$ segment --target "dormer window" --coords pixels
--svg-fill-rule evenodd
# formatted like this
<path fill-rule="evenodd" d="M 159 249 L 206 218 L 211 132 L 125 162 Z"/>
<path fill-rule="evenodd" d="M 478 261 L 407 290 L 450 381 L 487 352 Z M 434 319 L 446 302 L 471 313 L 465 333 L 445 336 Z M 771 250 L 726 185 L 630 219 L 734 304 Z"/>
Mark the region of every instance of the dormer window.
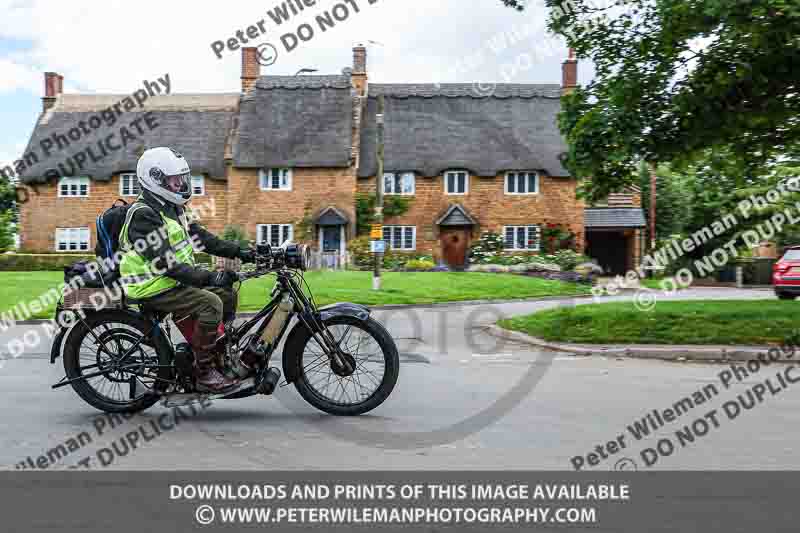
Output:
<path fill-rule="evenodd" d="M 402 173 L 385 173 L 383 181 L 383 193 L 387 195 L 415 195 L 415 174 L 412 172 L 404 172 Z"/>
<path fill-rule="evenodd" d="M 449 195 L 463 195 L 468 194 L 469 184 L 469 173 L 465 171 L 449 171 L 444 174 L 445 186 L 445 192 Z"/>
<path fill-rule="evenodd" d="M 141 193 L 136 173 L 125 173 L 120 175 L 120 194 L 123 196 L 137 196 Z"/>
<path fill-rule="evenodd" d="M 260 185 L 262 190 L 269 191 L 292 191 L 292 170 L 288 168 L 272 168 L 270 169 L 262 169 L 260 172 Z"/>
<path fill-rule="evenodd" d="M 193 196 L 205 196 L 205 181 L 203 175 L 194 175 L 191 177 L 192 185 L 192 192 Z"/>
<path fill-rule="evenodd" d="M 63 177 L 59 182 L 58 197 L 89 197 L 89 177 Z"/>

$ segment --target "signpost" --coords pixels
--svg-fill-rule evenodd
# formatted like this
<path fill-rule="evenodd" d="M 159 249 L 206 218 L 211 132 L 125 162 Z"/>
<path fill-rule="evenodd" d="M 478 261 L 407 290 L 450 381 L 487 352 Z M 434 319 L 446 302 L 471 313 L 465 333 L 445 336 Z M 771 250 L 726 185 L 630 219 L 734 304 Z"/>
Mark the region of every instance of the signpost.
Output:
<path fill-rule="evenodd" d="M 375 254 L 381 254 L 385 253 L 385 241 L 379 240 L 374 240 L 370 242 L 371 246 L 371 252 Z"/>

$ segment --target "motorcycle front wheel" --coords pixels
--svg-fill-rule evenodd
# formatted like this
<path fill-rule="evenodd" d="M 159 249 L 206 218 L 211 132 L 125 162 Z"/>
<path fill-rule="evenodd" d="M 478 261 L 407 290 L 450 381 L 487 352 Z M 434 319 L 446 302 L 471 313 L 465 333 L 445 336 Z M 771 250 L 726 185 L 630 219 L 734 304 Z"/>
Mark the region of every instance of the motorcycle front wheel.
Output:
<path fill-rule="evenodd" d="M 399 357 L 396 345 L 387 330 L 379 323 L 371 318 L 364 320 L 348 316 L 339 316 L 326 320 L 324 324 L 345 355 L 352 369 L 338 367 L 305 327 L 301 335 L 291 337 L 291 346 L 286 346 L 290 353 L 299 354 L 292 363 L 298 365 L 294 384 L 299 394 L 310 404 L 321 411 L 338 416 L 355 416 L 367 413 L 379 406 L 388 398 L 395 386 L 399 375 Z"/>

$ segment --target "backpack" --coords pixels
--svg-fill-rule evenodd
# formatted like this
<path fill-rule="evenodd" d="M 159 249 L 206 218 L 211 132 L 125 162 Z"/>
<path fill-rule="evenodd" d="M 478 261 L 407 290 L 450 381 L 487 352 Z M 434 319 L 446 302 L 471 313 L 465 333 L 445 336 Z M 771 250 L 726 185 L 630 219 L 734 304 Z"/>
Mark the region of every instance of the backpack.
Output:
<path fill-rule="evenodd" d="M 129 204 L 124 200 L 118 198 L 110 208 L 97 217 L 96 224 L 97 243 L 95 249 L 95 255 L 100 258 L 106 259 L 113 258 L 120 246 L 120 234 L 125 222 L 127 214 L 132 204 Z"/>

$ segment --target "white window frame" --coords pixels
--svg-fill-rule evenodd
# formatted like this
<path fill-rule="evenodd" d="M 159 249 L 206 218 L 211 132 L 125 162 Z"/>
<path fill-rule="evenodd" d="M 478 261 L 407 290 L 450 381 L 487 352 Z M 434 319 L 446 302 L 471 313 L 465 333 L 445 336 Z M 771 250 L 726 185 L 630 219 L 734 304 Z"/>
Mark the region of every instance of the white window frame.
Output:
<path fill-rule="evenodd" d="M 56 228 L 55 235 L 55 243 L 54 247 L 56 252 L 81 252 L 91 250 L 91 232 L 89 227 L 77 227 L 73 228 Z M 76 249 L 70 249 L 70 244 L 74 242 L 76 245 Z M 66 244 L 65 249 L 61 249 L 59 245 L 63 242 Z M 85 235 L 85 248 L 81 247 Z M 76 236 L 77 240 L 73 240 Z"/>
<path fill-rule="evenodd" d="M 90 196 L 90 181 L 88 177 L 62 177 L 58 183 L 58 197 L 63 198 L 84 198 Z M 64 185 L 72 186 L 73 185 L 77 186 L 78 194 L 70 194 L 72 193 L 64 194 L 62 192 L 62 186 Z M 86 188 L 86 194 L 80 194 L 80 189 L 83 184 Z"/>
<path fill-rule="evenodd" d="M 291 168 L 268 168 L 259 170 L 259 185 L 262 191 L 292 191 L 293 171 Z M 272 171 L 279 171 L 286 174 L 287 181 L 287 185 L 278 188 L 274 188 L 271 186 L 272 182 Z"/>
<path fill-rule="evenodd" d="M 527 225 L 515 225 L 503 226 L 504 249 L 507 251 L 515 251 L 538 252 L 541 250 L 541 225 L 529 224 Z M 530 231 L 536 231 L 536 243 L 535 247 L 528 247 L 520 248 L 516 246 L 517 242 L 517 232 L 519 228 L 525 228 L 525 241 L 530 243 Z M 507 247 L 507 234 L 509 229 L 513 229 L 514 232 L 513 247 Z"/>
<path fill-rule="evenodd" d="M 382 229 L 382 238 L 387 244 L 388 249 L 399 251 L 415 251 L 417 246 L 417 230 L 416 226 L 404 225 L 385 225 Z M 387 228 L 390 229 L 390 233 L 397 231 L 401 231 L 401 244 L 405 246 L 405 237 L 406 229 L 411 228 L 412 230 L 412 238 L 411 247 L 406 247 L 394 248 L 394 235 L 387 239 L 386 234 Z"/>
<path fill-rule="evenodd" d="M 446 195 L 465 195 L 469 194 L 469 190 L 470 174 L 468 171 L 460 170 L 451 170 L 444 173 L 444 190 Z M 448 188 L 449 184 L 449 176 L 452 174 L 465 174 L 465 188 L 463 193 L 459 192 L 450 192 Z"/>
<path fill-rule="evenodd" d="M 202 175 L 191 175 L 191 184 L 193 196 L 205 196 L 206 192 L 205 185 L 205 177 Z M 199 182 L 199 186 L 200 192 L 195 192 L 196 185 L 196 181 Z"/>
<path fill-rule="evenodd" d="M 416 176 L 414 172 L 402 172 L 400 173 L 385 173 L 381 184 L 384 195 L 411 196 L 416 194 Z M 411 185 L 411 192 L 403 192 L 403 180 L 410 177 Z M 386 181 L 390 176 L 392 180 L 392 190 L 387 190 L 386 185 Z M 400 190 L 397 189 L 399 185 Z"/>
<path fill-rule="evenodd" d="M 271 238 L 272 228 L 276 226 L 279 227 L 279 239 L 283 234 L 283 228 L 288 228 L 288 241 L 292 243 L 294 234 L 293 224 L 257 224 L 256 239 L 258 244 L 269 244 L 276 247 L 282 245 L 285 240 L 276 245 L 270 241 L 262 239 L 264 232 Z"/>
<path fill-rule="evenodd" d="M 120 181 L 119 194 L 122 196 L 138 196 L 141 191 L 138 182 L 138 178 L 136 173 L 121 173 L 120 176 Z M 135 187 L 140 192 L 132 193 L 125 193 L 125 181 L 126 177 L 130 179 L 132 183 L 131 187 Z"/>
<path fill-rule="evenodd" d="M 540 181 L 538 172 L 526 171 L 514 171 L 506 173 L 505 180 L 505 194 L 508 195 L 529 196 L 534 195 L 538 195 L 540 190 Z M 523 182 L 527 190 L 530 175 L 534 175 L 535 191 L 519 192 L 520 176 L 524 176 Z M 516 181 L 515 186 L 516 192 L 511 192 L 509 187 L 512 175 Z"/>

